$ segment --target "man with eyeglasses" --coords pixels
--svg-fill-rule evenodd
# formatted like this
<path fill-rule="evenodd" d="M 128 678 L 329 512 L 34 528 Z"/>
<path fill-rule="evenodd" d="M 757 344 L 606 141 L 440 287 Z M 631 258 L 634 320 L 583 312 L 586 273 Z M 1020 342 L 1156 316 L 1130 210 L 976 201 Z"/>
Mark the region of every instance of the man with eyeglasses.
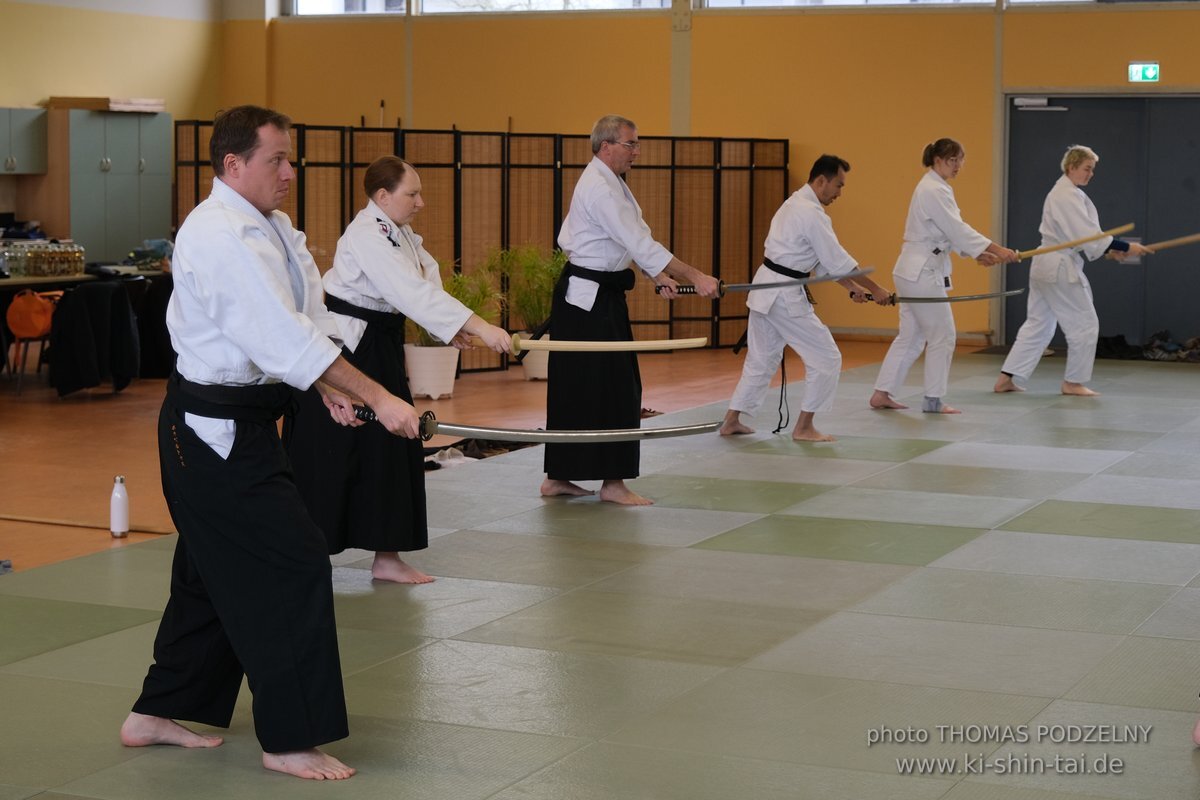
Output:
<path fill-rule="evenodd" d="M 719 294 L 718 280 L 681 261 L 653 238 L 637 203 L 623 179 L 640 153 L 637 127 L 630 119 L 610 114 L 596 121 L 590 138 L 594 156 L 577 183 L 557 242 L 570 259 L 555 289 L 550 328 L 553 337 L 566 340 L 625 341 L 633 338 L 625 295 L 635 284 L 632 262 L 661 288 L 660 295 L 668 300 L 675 297 L 676 278 L 695 285 L 698 295 L 711 298 Z M 639 428 L 641 405 L 641 384 L 635 352 L 588 353 L 550 353 L 546 424 L 550 430 Z M 542 496 L 593 494 L 574 481 L 601 480 L 600 500 L 621 504 L 647 505 L 653 502 L 632 491 L 624 481 L 639 476 L 639 442 L 589 444 L 547 444 L 545 455 L 546 478 L 541 487 Z"/>

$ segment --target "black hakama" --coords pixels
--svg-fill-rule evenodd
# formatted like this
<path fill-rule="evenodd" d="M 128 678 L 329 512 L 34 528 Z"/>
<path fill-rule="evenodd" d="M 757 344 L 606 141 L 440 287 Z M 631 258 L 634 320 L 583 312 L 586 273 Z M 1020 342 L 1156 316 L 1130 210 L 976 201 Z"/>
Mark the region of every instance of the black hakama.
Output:
<path fill-rule="evenodd" d="M 641 384 L 636 352 L 563 352 L 551 351 L 549 357 L 547 397 L 547 428 L 553 430 L 640 428 Z M 556 287 L 551 312 L 551 332 L 554 339 L 594 341 L 627 341 L 633 339 L 625 293 L 634 287 L 633 271 L 603 272 L 567 265 Z M 639 476 L 640 446 L 639 441 L 586 444 L 546 444 L 544 463 L 546 474 L 551 480 L 625 480 Z M 565 302 L 569 275 L 596 281 L 600 287 L 590 312 Z"/>
<path fill-rule="evenodd" d="M 349 735 L 340 668 L 329 559 L 321 532 L 309 518 L 294 484 L 275 423 L 293 394 L 284 384 L 248 387 L 200 386 L 183 381 L 173 375 L 159 418 L 159 451 L 164 495 L 179 535 L 172 565 L 171 591 L 154 644 L 155 663 L 150 667 L 134 712 L 222 727 L 229 726 L 244 672 L 252 692 L 255 729 L 263 751 L 274 753 L 308 749 Z M 237 420 L 234 444 L 224 460 L 184 422 L 184 412 Z"/>
<path fill-rule="evenodd" d="M 347 428 L 334 422 L 315 388 L 302 394 L 297 411 L 285 419 L 284 438 L 293 466 L 297 486 L 313 520 L 325 534 L 330 554 L 350 548 L 387 552 L 420 550 L 428 546 L 427 512 L 424 479 L 424 455 L 421 440 L 393 436 L 379 423 Z M 368 324 L 354 353 L 343 351 L 348 361 L 396 396 L 412 404 L 404 362 L 404 315 L 362 309 L 330 295 L 325 302 L 333 312 L 366 320 Z"/>

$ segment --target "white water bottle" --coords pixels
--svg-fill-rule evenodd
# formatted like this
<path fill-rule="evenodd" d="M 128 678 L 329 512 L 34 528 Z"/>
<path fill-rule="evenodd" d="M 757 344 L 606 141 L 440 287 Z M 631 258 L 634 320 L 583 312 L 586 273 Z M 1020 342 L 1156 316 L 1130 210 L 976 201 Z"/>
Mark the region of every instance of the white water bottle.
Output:
<path fill-rule="evenodd" d="M 129 505 L 124 476 L 118 474 L 115 478 L 110 504 L 110 527 L 111 535 L 115 538 L 125 538 L 129 530 Z"/>

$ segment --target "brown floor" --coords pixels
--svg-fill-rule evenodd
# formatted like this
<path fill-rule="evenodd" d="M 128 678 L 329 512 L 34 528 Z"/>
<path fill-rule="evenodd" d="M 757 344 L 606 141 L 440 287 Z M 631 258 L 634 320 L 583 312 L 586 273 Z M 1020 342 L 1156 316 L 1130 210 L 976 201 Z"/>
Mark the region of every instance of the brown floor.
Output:
<path fill-rule="evenodd" d="M 45 369 L 40 375 L 26 374 L 20 396 L 16 394 L 15 380 L 6 372 L 0 382 L 0 559 L 10 560 L 17 571 L 94 552 L 174 530 L 160 490 L 155 438 L 155 421 L 165 388 L 162 380 L 139 380 L 118 395 L 102 387 L 59 399 L 47 383 Z M 417 399 L 418 411 L 433 410 L 440 420 L 494 427 L 533 428 L 545 425 L 545 382 L 524 380 L 519 367 L 505 371 L 465 374 L 457 381 L 454 397 L 436 401 Z M 744 355 L 735 356 L 728 350 L 697 350 L 640 356 L 645 407 L 666 413 L 730 398 L 739 377 Z M 114 541 L 108 532 L 109 498 L 114 475 L 125 475 L 130 501 L 131 537 Z M 887 343 L 842 342 L 844 369 L 882 361 Z M 803 364 L 792 354 L 788 356 L 789 382 L 803 379 Z M 435 437 L 430 447 L 455 443 L 451 437 Z"/>

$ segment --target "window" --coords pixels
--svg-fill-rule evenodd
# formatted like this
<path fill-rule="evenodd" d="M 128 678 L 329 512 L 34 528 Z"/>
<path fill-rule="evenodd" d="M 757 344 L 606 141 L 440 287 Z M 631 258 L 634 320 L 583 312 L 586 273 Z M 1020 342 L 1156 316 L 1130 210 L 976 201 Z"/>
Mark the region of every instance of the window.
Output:
<path fill-rule="evenodd" d="M 405 0 L 293 0 L 294 15 L 333 15 L 363 13 L 405 13 Z"/>
<path fill-rule="evenodd" d="M 423 0 L 420 7 L 421 13 L 433 14 L 446 13 L 491 12 L 518 12 L 525 11 L 538 12 L 592 10 L 650 9 L 671 8 L 670 0 Z"/>

